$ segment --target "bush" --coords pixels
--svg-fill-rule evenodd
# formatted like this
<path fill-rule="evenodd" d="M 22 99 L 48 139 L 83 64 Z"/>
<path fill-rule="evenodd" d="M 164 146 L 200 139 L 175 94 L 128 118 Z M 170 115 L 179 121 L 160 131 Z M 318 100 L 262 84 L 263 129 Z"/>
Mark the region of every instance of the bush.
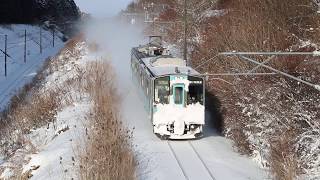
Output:
<path fill-rule="evenodd" d="M 131 142 L 130 142 L 132 135 L 129 131 L 124 128 L 119 114 L 119 97 L 116 89 L 113 83 L 114 80 L 111 68 L 107 63 L 101 62 L 93 62 L 88 65 L 85 77 L 85 86 L 93 100 L 94 106 L 91 115 L 89 115 L 89 120 L 90 120 L 87 131 L 86 144 L 86 148 L 80 152 L 79 156 L 80 160 L 79 179 L 108 179 L 112 180 L 115 179 L 124 180 L 135 179 L 136 161 L 132 148 Z"/>

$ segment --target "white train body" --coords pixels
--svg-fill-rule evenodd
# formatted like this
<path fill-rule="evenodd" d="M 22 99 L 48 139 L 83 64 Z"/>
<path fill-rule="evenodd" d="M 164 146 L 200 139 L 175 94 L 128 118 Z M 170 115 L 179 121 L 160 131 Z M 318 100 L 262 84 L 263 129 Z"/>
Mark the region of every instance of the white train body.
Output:
<path fill-rule="evenodd" d="M 203 136 L 202 135 L 203 127 L 205 123 L 205 85 L 203 77 L 192 68 L 187 66 L 185 60 L 162 54 L 167 54 L 164 48 L 149 44 L 146 46 L 133 48 L 132 50 L 131 67 L 134 80 L 139 88 L 145 104 L 145 108 L 148 113 L 153 125 L 153 132 L 164 139 L 191 139 Z"/>

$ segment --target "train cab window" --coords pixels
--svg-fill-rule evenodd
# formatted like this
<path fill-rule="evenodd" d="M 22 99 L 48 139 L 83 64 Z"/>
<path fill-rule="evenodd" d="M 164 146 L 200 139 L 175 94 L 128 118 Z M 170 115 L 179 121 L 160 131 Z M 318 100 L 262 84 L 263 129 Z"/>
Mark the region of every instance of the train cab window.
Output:
<path fill-rule="evenodd" d="M 155 49 L 157 50 L 154 50 L 154 55 L 159 56 L 163 54 L 163 50 L 159 49 Z"/>
<path fill-rule="evenodd" d="M 155 89 L 154 96 L 155 103 L 165 104 L 169 104 L 170 86 L 170 84 L 169 77 L 163 77 L 155 80 Z"/>
<path fill-rule="evenodd" d="M 200 78 L 192 78 L 194 79 L 189 79 L 190 82 L 188 95 L 187 100 L 188 101 L 187 104 L 194 104 L 199 103 L 203 105 L 204 101 L 203 92 L 203 80 Z"/>
<path fill-rule="evenodd" d="M 175 104 L 181 105 L 182 103 L 183 105 L 183 92 L 184 94 L 183 89 L 183 87 L 175 87 L 174 92 L 174 100 Z"/>

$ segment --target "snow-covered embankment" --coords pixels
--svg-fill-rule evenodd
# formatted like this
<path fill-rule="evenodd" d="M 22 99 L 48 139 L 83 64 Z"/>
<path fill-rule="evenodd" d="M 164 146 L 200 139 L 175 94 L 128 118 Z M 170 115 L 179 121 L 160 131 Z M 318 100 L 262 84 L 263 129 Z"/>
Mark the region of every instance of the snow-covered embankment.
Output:
<path fill-rule="evenodd" d="M 81 82 L 79 74 L 84 70 L 86 63 L 90 58 L 86 56 L 88 52 L 87 45 L 83 42 L 74 42 L 70 41 L 57 57 L 50 60 L 47 68 L 40 73 L 44 78 L 39 82 L 27 93 L 37 93 L 41 96 L 49 92 L 55 92 L 47 95 L 52 96 L 56 96 L 49 100 L 56 102 L 49 108 L 47 107 L 45 114 L 53 114 L 52 119 L 46 116 L 42 118 L 38 116 L 40 111 L 36 107 L 32 107 L 31 103 L 34 103 L 34 98 L 31 94 L 29 100 L 24 100 L 23 105 L 16 108 L 26 110 L 34 112 L 33 117 L 26 112 L 24 119 L 19 119 L 23 116 L 17 116 L 18 112 L 14 111 L 9 112 L 9 116 L 15 117 L 9 126 L 14 127 L 7 127 L 8 135 L 15 138 L 11 138 L 4 136 L 1 137 L 1 144 L 7 145 L 4 141 L 9 141 L 12 145 L 21 144 L 18 149 L 13 149 L 10 157 L 6 153 L 7 159 L 0 166 L 0 177 L 5 179 L 10 178 L 31 177 L 34 179 L 62 179 L 68 177 L 75 177 L 75 152 L 78 144 L 78 140 L 84 132 L 83 123 L 85 123 L 86 114 L 90 111 L 91 105 L 90 99 L 86 92 L 80 91 Z M 26 123 L 26 127 L 16 127 L 16 123 Z M 38 106 L 46 107 L 44 102 L 39 102 Z M 11 149 L 11 146 L 6 148 Z"/>
<path fill-rule="evenodd" d="M 0 110 L 3 110 L 9 102 L 11 97 L 21 88 L 27 83 L 31 81 L 34 76 L 35 76 L 37 71 L 41 68 L 46 59 L 51 56 L 55 56 L 64 45 L 64 42 L 59 38 L 63 36 L 60 32 L 55 32 L 55 37 L 53 37 L 51 31 L 42 29 L 41 35 L 42 39 L 42 53 L 40 53 L 40 29 L 38 26 L 26 25 L 1 25 L 0 28 L 0 79 Z M 5 77 L 5 62 L 4 58 L 5 44 L 5 35 L 7 35 L 7 77 Z M 25 45 L 25 30 L 27 34 Z M 24 51 L 26 51 L 26 58 L 24 58 Z M 53 39 L 54 41 L 54 48 L 53 45 Z"/>
<path fill-rule="evenodd" d="M 8 119 L 10 123 L 6 130 L 9 136 L 2 136 L 1 144 L 6 145 L 4 149 L 12 151 L 10 154 L 3 152 L 8 157 L 0 167 L 0 177 L 5 179 L 14 178 L 49 179 L 86 179 L 111 177 L 111 179 L 134 179 L 136 164 L 130 141 L 130 132 L 123 128 L 118 113 L 118 101 L 117 90 L 113 85 L 113 75 L 111 66 L 94 52 L 97 46 L 84 42 L 83 37 L 79 36 L 67 43 L 59 55 L 49 61 L 48 65 L 37 75 L 40 79 L 33 82 L 32 87 L 22 98 L 22 105 L 16 106 L 4 117 Z M 26 126 L 18 126 L 24 122 Z M 9 144 L 4 142 L 8 140 Z"/>

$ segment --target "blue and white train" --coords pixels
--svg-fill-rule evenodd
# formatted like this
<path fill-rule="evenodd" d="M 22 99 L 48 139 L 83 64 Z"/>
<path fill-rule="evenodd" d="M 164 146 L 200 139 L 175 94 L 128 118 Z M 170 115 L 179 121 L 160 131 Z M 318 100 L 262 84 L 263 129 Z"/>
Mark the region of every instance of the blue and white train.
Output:
<path fill-rule="evenodd" d="M 132 48 L 131 61 L 131 66 L 133 78 L 141 93 L 144 100 L 145 108 L 153 125 L 153 130 L 156 135 L 163 139 L 194 139 L 202 136 L 203 131 L 203 127 L 205 123 L 205 80 L 199 73 L 187 65 L 185 60 L 169 55 L 168 51 L 160 45 L 150 43 L 146 45 Z"/>

